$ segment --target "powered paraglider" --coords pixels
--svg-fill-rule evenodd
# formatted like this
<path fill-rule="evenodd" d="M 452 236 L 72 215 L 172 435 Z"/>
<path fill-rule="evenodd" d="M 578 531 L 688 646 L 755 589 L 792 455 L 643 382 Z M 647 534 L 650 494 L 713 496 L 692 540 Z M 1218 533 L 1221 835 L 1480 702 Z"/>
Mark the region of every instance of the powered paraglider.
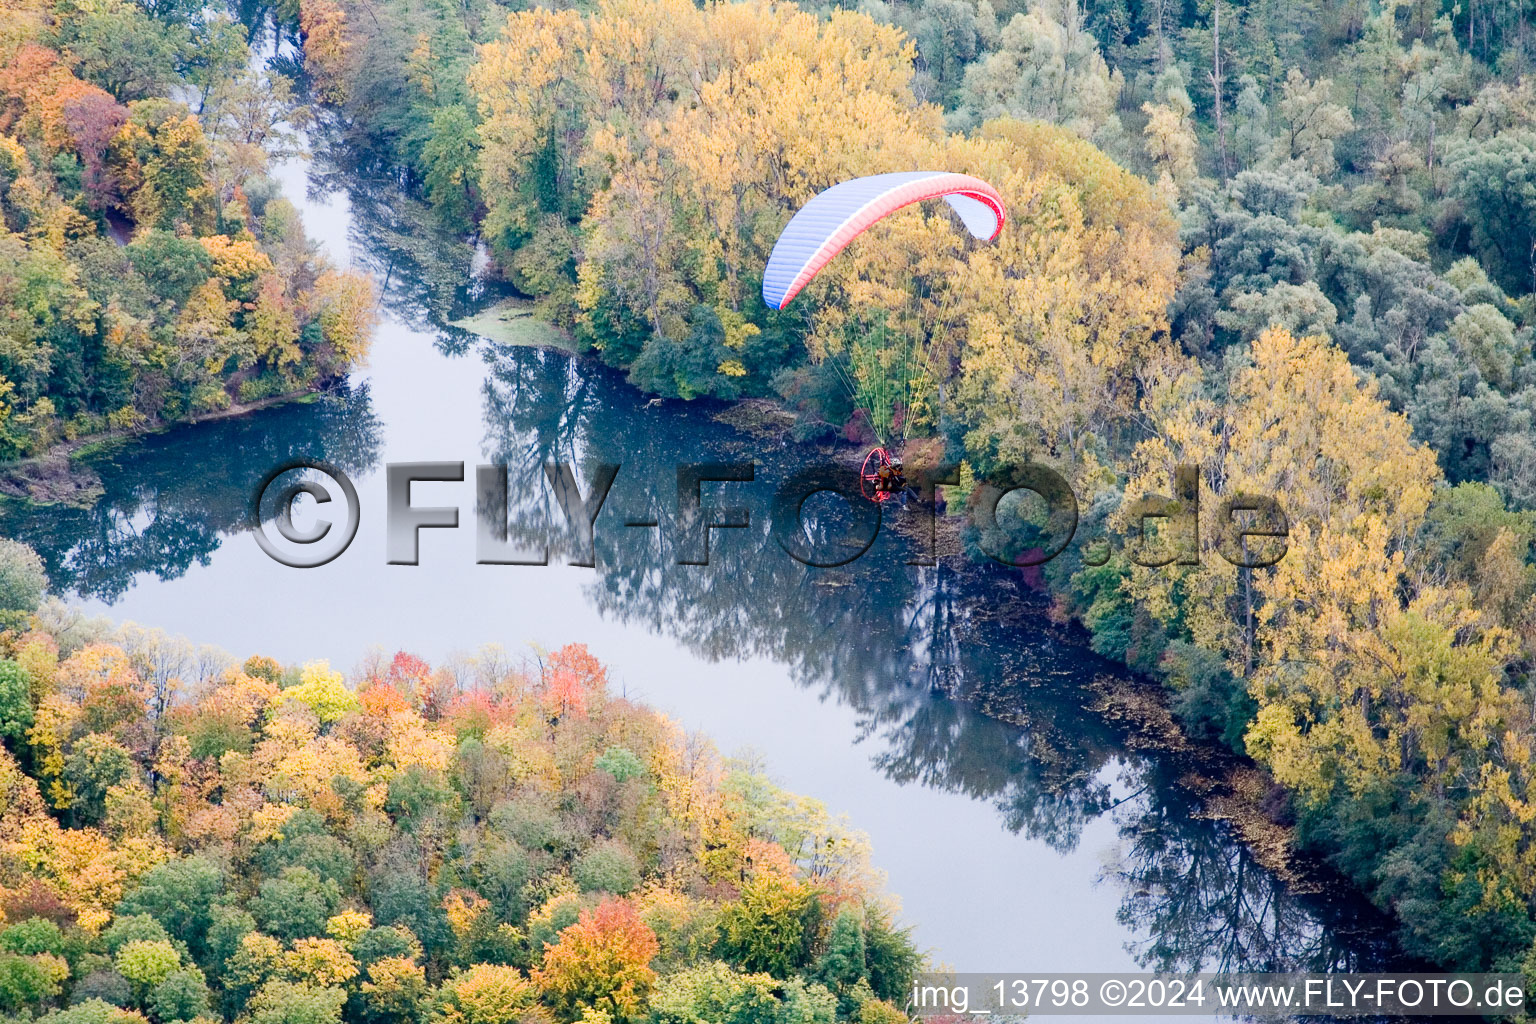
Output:
<path fill-rule="evenodd" d="M 938 171 L 916 171 L 874 175 L 841 182 L 817 194 L 793 216 L 776 241 L 763 275 L 764 304 L 782 310 L 844 248 L 881 219 L 911 204 L 940 197 L 951 206 L 971 235 L 986 242 L 998 237 L 1006 218 L 1003 200 L 993 185 L 967 174 Z M 870 500 L 885 501 L 906 489 L 899 465 L 886 446 L 905 435 L 914 407 L 926 394 L 933 361 L 929 338 L 891 327 L 881 314 L 849 336 L 839 352 L 827 356 L 847 390 L 855 408 L 863 412 L 878 441 L 861 468 L 861 489 Z"/>

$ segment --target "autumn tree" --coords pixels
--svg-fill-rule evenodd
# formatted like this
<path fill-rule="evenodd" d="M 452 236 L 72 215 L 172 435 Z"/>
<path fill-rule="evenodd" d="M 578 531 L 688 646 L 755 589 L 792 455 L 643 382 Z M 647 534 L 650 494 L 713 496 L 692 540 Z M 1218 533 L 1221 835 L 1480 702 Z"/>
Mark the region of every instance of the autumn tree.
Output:
<path fill-rule="evenodd" d="M 515 967 L 489 964 L 478 964 L 453 976 L 443 986 L 433 1018 L 445 1024 L 516 1024 L 536 1005 L 540 990 L 524 973 Z"/>
<path fill-rule="evenodd" d="M 541 966 L 532 974 L 543 999 L 569 1020 L 586 1007 L 611 1013 L 616 1021 L 637 1020 L 656 977 L 648 964 L 658 951 L 655 935 L 639 918 L 632 904 L 611 898 L 589 911 L 582 911 L 580 920 L 561 931 L 557 942 L 545 951 Z"/>
<path fill-rule="evenodd" d="M 0 886 L 8 913 L 41 913 L 0 926 L 0 998 L 9 1012 L 80 1006 L 81 1024 L 239 1020 L 286 1024 L 547 1024 L 556 1019 L 648 1020 L 659 963 L 671 974 L 713 961 L 727 919 L 748 955 L 768 949 L 742 937 L 772 933 L 774 900 L 752 888 L 739 900 L 727 881 L 746 869 L 776 877 L 785 892 L 869 893 L 875 883 L 860 838 L 829 820 L 824 808 L 768 786 L 734 786 L 661 715 L 605 694 L 607 669 L 577 643 L 517 666 L 490 651 L 476 667 L 488 684 L 474 699 L 445 699 L 434 720 L 397 688 L 444 674 L 411 656 L 369 666 L 363 695 L 322 662 L 289 668 L 262 658 L 194 665 L 189 647 L 141 626 L 61 629 L 45 614 L 38 623 L 59 633 L 6 634 L 23 701 L 41 695 L 27 738 L 32 776 L 0 745 Z M 842 963 L 849 936 L 841 934 L 824 956 L 814 915 L 804 916 L 792 977 L 773 979 L 772 998 L 788 1019 L 831 1023 L 838 1003 L 810 965 Z M 851 940 L 870 950 L 850 991 L 869 1002 L 873 982 L 916 953 L 899 932 L 854 927 Z M 476 758 L 507 757 L 507 775 L 485 779 L 487 814 L 465 815 Z M 724 839 L 709 883 L 692 848 Z M 550 679 L 565 679 L 563 711 L 550 720 Z M 785 836 L 797 858 L 765 840 L 740 838 L 766 830 Z M 223 242 L 211 246 L 212 259 L 232 258 Z M 156 713 L 156 693 L 178 693 Z"/>
<path fill-rule="evenodd" d="M 304 296 L 304 304 L 320 328 L 321 336 L 332 353 L 325 365 L 331 372 L 338 372 L 364 359 L 378 318 L 377 299 L 371 279 L 354 271 L 330 271 L 321 275 L 316 281 L 313 289 Z"/>

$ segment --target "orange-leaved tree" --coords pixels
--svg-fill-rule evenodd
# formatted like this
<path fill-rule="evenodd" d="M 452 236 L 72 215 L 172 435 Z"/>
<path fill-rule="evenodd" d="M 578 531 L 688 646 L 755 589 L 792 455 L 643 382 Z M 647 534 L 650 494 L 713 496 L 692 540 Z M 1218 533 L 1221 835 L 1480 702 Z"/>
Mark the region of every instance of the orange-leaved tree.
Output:
<path fill-rule="evenodd" d="M 546 1002 L 559 1013 L 570 1015 L 586 1007 L 606 1012 L 619 1022 L 637 1019 L 656 977 L 649 965 L 660 949 L 652 930 L 640 919 L 632 903 L 624 900 L 608 900 L 594 909 L 582 911 L 579 921 L 560 932 L 556 943 L 545 950 L 542 965 L 532 974 Z"/>

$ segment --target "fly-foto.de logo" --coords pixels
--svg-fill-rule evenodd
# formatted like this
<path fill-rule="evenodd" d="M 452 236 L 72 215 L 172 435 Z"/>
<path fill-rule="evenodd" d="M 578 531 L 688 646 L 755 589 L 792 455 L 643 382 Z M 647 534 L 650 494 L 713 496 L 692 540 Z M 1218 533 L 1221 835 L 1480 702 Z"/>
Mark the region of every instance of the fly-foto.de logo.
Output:
<path fill-rule="evenodd" d="M 999 563 L 1022 568 L 1051 562 L 1077 540 L 1084 564 L 1104 565 L 1118 547 L 1133 564 L 1149 567 L 1199 565 L 1203 538 L 1220 558 L 1237 567 L 1258 568 L 1275 565 L 1286 554 L 1290 523 L 1276 499 L 1265 495 L 1231 495 L 1209 510 L 1201 510 L 1198 467 L 1178 466 L 1173 479 L 1173 496 L 1149 495 L 1133 501 L 1120 518 L 1127 524 L 1125 536 L 1078 539 L 1078 501 L 1066 479 L 1046 465 L 1028 464 L 1004 468 L 978 484 L 964 507 L 982 552 Z M 816 569 L 846 565 L 864 555 L 876 542 L 893 489 L 900 499 L 896 515 L 920 517 L 916 534 L 930 540 L 909 564 L 936 564 L 933 541 L 940 487 L 960 484 L 957 466 L 920 468 L 879 478 L 877 495 L 860 472 L 834 463 L 816 463 L 791 474 L 772 490 L 768 530 L 789 558 Z M 250 526 L 261 549 L 279 563 L 299 569 L 323 566 L 343 554 L 355 539 L 362 516 L 359 492 L 344 470 L 319 460 L 299 459 L 273 469 L 257 487 Z M 703 462 L 676 465 L 674 499 L 665 514 L 617 516 L 622 529 L 665 531 L 677 564 L 708 566 L 713 532 L 749 528 L 753 521 L 751 502 L 768 496 L 753 462 Z M 421 530 L 459 530 L 462 505 L 420 502 L 413 486 L 465 484 L 465 462 L 391 462 L 384 473 L 385 558 L 389 565 L 419 565 Z M 549 538 L 512 537 L 508 467 L 492 464 L 474 468 L 474 494 L 459 496 L 473 512 L 477 564 L 534 567 L 551 564 Z M 621 462 L 589 464 L 584 480 L 569 462 L 544 463 L 542 480 L 562 516 L 571 551 L 565 564 L 595 567 L 598 519 L 622 470 Z M 846 505 L 846 527 L 836 545 L 817 540 L 807 503 L 826 493 Z M 1012 494 L 1034 503 L 1032 546 L 1010 554 L 1003 507 Z M 308 498 L 313 502 L 302 527 L 295 520 L 295 509 Z M 437 487 L 437 494 L 452 495 L 452 488 Z"/>

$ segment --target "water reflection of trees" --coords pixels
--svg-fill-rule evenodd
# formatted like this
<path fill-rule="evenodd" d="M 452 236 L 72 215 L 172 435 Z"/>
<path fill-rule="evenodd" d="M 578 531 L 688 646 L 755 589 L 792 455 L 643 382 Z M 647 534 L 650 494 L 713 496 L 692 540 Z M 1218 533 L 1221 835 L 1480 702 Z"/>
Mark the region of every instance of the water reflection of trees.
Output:
<path fill-rule="evenodd" d="M 1384 969 L 1395 961 L 1378 919 L 1347 892 L 1319 894 L 1319 898 L 1300 900 L 1217 827 L 1194 818 L 1185 795 L 1155 786 L 1149 799 L 1138 801 L 1135 812 L 1118 816 L 1121 845 L 1105 873 L 1122 885 L 1125 894 L 1117 917 L 1141 938 L 1132 945 L 1139 961 L 1150 969 L 1172 971 L 1367 971 Z M 1320 905 L 1329 908 L 1325 925 L 1316 912 Z M 1155 777 L 1158 769 L 1149 766 L 1142 775 Z"/>
<path fill-rule="evenodd" d="M 350 208 L 349 235 L 355 262 L 373 274 L 382 289 L 383 304 L 397 319 L 422 332 L 441 332 L 445 338 L 464 343 L 468 336 L 442 324 L 455 318 L 467 298 L 479 287 L 473 273 L 474 249 L 465 239 L 444 230 L 427 205 L 402 184 L 370 147 L 348 137 L 347 126 L 324 120 L 310 133 L 314 157 L 308 177 L 311 195 L 345 194 Z M 321 208 L 305 214 L 310 221 L 328 214 Z M 348 216 L 338 210 L 333 216 Z"/>
<path fill-rule="evenodd" d="M 555 353 L 507 348 L 488 351 L 486 450 L 509 465 L 511 534 L 527 544 L 560 532 L 541 480 L 545 461 L 622 461 L 623 468 L 598 521 L 592 601 L 604 615 L 666 633 L 711 660 L 763 656 L 791 665 L 796 679 L 859 710 L 863 735 L 879 744 L 875 763 L 892 778 L 966 795 L 995 805 L 1005 826 L 1064 852 L 1074 849 L 1088 823 L 1109 813 L 1121 838 L 1104 878 L 1123 890 L 1120 920 L 1134 932 L 1133 951 L 1148 968 L 1172 970 L 1367 969 L 1390 958 L 1369 913 L 1344 894 L 1327 900 L 1297 896 L 1216 824 L 1198 817 L 1188 798 L 1154 761 L 1126 755 L 1122 737 L 1084 705 L 1083 680 L 1118 669 L 1089 652 L 1073 630 L 1053 623 L 1016 575 L 906 565 L 910 546 L 888 528 L 866 556 L 843 569 L 815 570 L 798 564 L 780 548 L 768 525 L 774 487 L 808 459 L 807 450 L 745 436 L 717 423 L 708 404 L 647 403 L 602 370 Z M 748 505 L 751 528 L 717 532 L 709 567 L 676 564 L 666 535 L 678 461 L 755 461 L 754 483 L 726 485 L 707 501 Z M 835 501 L 819 507 L 812 529 L 825 541 L 847 528 Z M 624 521 L 659 517 L 661 529 L 625 528 Z"/>
<path fill-rule="evenodd" d="M 320 458 L 358 476 L 378 464 L 379 428 L 366 389 L 356 389 L 213 423 L 207 423 L 141 439 L 85 461 L 102 479 L 104 494 L 89 508 L 51 507 L 45 509 L 15 501 L 0 507 L 0 534 L 30 543 L 42 557 L 55 591 L 111 601 L 121 596 L 142 573 L 167 580 L 182 576 L 193 563 L 206 565 L 225 535 L 247 528 L 257 485 L 267 472 L 293 458 Z"/>

